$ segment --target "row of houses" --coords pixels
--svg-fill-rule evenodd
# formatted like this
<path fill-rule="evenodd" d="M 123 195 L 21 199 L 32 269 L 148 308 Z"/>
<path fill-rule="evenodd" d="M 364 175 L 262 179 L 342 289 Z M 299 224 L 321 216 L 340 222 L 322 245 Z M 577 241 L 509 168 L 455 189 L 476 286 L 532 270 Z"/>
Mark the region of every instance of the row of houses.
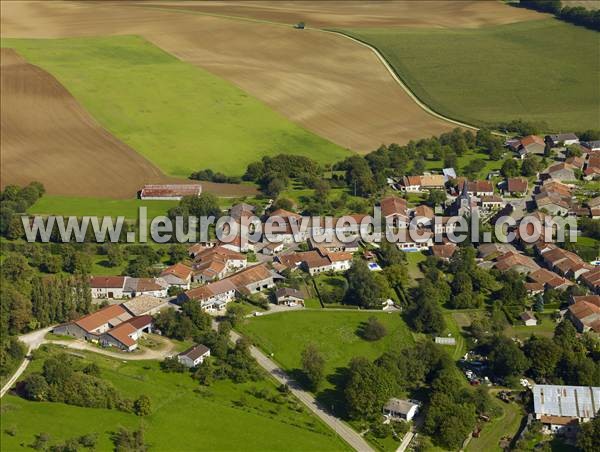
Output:
<path fill-rule="evenodd" d="M 275 286 L 275 280 L 282 278 L 278 274 L 271 270 L 264 264 L 259 264 L 253 266 L 247 267 L 223 279 L 208 283 L 199 287 L 191 289 L 179 295 L 177 299 L 179 303 L 181 303 L 193 300 L 199 302 L 204 310 L 211 312 L 220 311 L 231 301 L 237 296 L 246 296 L 265 291 Z"/>
<path fill-rule="evenodd" d="M 93 276 L 90 280 L 91 293 L 93 298 L 102 299 L 106 298 L 115 299 L 131 298 L 142 295 L 148 295 L 156 297 L 166 297 L 168 292 L 169 284 L 162 278 L 137 278 L 125 276 Z"/>
<path fill-rule="evenodd" d="M 572 297 L 572 303 L 568 308 L 569 317 L 580 333 L 592 332 L 600 334 L 600 295 L 587 295 L 585 296 L 578 296 Z"/>
<path fill-rule="evenodd" d="M 61 335 L 66 335 L 97 343 L 103 346 L 112 346 L 127 351 L 132 351 L 136 349 L 138 339 L 145 333 L 151 333 L 153 328 L 153 315 L 168 307 L 168 303 L 160 299 L 146 295 L 140 296 L 121 304 L 109 305 L 94 312 L 71 322 L 65 323 L 54 328 L 53 333 Z"/>

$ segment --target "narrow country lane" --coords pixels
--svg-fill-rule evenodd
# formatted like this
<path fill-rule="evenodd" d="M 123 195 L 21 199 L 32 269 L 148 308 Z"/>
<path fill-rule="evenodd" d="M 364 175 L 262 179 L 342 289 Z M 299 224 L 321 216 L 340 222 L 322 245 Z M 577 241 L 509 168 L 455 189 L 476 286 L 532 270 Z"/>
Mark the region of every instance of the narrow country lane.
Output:
<path fill-rule="evenodd" d="M 367 442 L 355 431 L 340 419 L 332 415 L 327 411 L 318 403 L 313 394 L 303 390 L 297 382 L 289 377 L 283 370 L 256 347 L 251 346 L 249 350 L 260 366 L 276 379 L 279 383 L 288 385 L 292 393 L 315 414 L 349 444 L 353 448 L 358 451 L 374 451 Z M 242 336 L 234 331 L 230 331 L 230 337 L 231 341 L 236 342 Z"/>

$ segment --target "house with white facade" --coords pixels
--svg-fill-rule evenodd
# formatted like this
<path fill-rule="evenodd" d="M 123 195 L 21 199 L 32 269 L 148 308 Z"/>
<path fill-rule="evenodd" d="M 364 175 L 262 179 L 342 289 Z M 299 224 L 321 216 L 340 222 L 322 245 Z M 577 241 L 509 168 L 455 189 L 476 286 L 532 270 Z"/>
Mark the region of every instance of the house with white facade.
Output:
<path fill-rule="evenodd" d="M 178 355 L 177 356 L 178 361 L 182 364 L 189 368 L 197 367 L 203 363 L 206 358 L 210 357 L 210 349 L 204 345 L 199 344 L 191 347 L 186 350 Z"/>

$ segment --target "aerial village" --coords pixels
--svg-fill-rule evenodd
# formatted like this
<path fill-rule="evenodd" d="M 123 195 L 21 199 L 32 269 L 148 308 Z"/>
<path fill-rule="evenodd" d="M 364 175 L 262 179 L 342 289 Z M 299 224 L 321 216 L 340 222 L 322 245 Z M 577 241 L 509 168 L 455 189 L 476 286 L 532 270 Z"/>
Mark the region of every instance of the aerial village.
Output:
<path fill-rule="evenodd" d="M 179 310 L 184 303 L 195 303 L 216 318 L 225 315 L 230 304 L 247 299 L 261 308 L 246 315 L 259 316 L 278 311 L 305 309 L 305 300 L 316 295 L 307 286 L 294 283 L 298 274 L 310 281 L 322 275 L 345 274 L 357 261 L 365 261 L 370 272 L 381 272 L 379 245 L 356 240 L 316 242 L 310 232 L 328 232 L 321 221 L 298 233 L 290 223 L 302 221 L 302 215 L 285 209 L 275 209 L 261 218 L 280 217 L 285 225 L 272 241 L 260 240 L 246 243 L 239 237 L 226 243 L 213 240 L 189 246 L 187 258 L 163 269 L 157 277 L 92 276 L 90 284 L 93 299 L 101 308 L 91 314 L 54 328 L 53 332 L 133 353 L 143 333 L 156 332 L 152 317 L 163 309 Z M 441 175 L 428 173 L 388 179 L 389 189 L 397 193 L 382 198 L 379 203 L 384 221 L 396 229 L 407 228 L 414 217 L 420 218 L 420 227 L 444 237 L 443 243 L 434 243 L 433 239 L 413 240 L 408 236 L 393 245 L 404 253 L 424 253 L 444 262 L 450 262 L 460 247 L 446 238 L 454 226 L 447 221 L 451 216 L 470 217 L 476 211 L 483 223 L 492 224 L 502 215 L 512 216 L 518 224 L 528 213 L 541 220 L 547 215 L 600 219 L 600 197 L 579 201 L 573 180 L 594 180 L 600 177 L 600 141 L 580 143 L 576 135 L 570 133 L 544 137 L 530 136 L 506 141 L 506 150 L 519 160 L 553 151 L 556 159 L 532 179 L 520 176 L 503 178 L 496 171 L 483 181 L 457 177 L 453 168 L 446 168 Z M 569 297 L 569 305 L 556 314 L 555 322 L 571 322 L 580 334 L 600 335 L 600 264 L 583 260 L 578 254 L 542 237 L 535 243 L 525 243 L 518 235 L 513 243 L 482 243 L 477 248 L 476 264 L 480 269 L 516 272 L 525 278 L 524 286 L 531 303 L 519 316 L 522 326 L 534 328 L 539 322 L 535 307 L 545 292 L 562 293 L 577 285 L 583 288 Z M 532 390 L 533 398 L 532 418 L 541 421 L 545 433 L 574 436 L 579 423 L 591 420 L 600 405 L 600 387 L 537 384 L 530 379 L 522 379 L 523 386 Z M 180 199 L 184 196 L 200 196 L 201 185 L 153 185 L 144 187 L 139 194 L 143 200 Z M 469 351 L 463 360 L 466 379 L 473 385 L 501 383 L 485 366 L 485 360 Z M 385 419 L 410 421 L 419 413 L 420 401 L 392 398 L 381 408 Z M 197 344 L 176 356 L 187 367 L 197 367 L 211 352 L 204 344 Z M 441 192 L 445 197 L 437 206 L 408 204 L 406 194 Z M 237 222 L 255 215 L 255 206 L 240 202 L 226 212 Z M 380 309 L 393 313 L 403 308 L 392 299 L 382 299 Z M 350 216 L 358 225 L 344 230 L 344 234 L 359 233 L 365 214 Z M 456 337 L 434 337 L 437 344 L 455 345 Z M 327 301 L 313 281 L 318 303 L 324 306 Z"/>

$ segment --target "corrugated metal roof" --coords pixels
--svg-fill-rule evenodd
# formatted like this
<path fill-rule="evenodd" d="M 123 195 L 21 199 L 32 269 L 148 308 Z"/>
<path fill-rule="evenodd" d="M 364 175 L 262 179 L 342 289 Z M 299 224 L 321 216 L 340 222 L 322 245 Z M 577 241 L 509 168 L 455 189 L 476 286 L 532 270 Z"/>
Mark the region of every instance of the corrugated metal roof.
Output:
<path fill-rule="evenodd" d="M 600 387 L 573 386 L 557 385 L 537 385 L 533 387 L 534 405 L 534 410 L 537 415 L 564 416 L 582 418 L 593 418 L 595 414 L 600 408 Z"/>

